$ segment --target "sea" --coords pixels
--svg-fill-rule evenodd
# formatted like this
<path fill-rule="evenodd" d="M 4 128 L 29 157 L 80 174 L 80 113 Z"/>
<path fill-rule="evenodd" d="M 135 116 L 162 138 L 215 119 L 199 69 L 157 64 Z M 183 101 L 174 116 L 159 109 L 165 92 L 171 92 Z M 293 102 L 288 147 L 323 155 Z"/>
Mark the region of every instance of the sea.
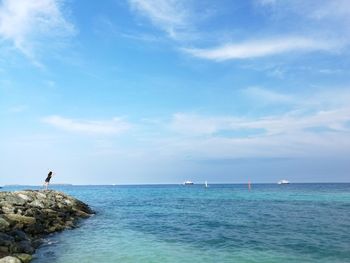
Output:
<path fill-rule="evenodd" d="M 96 211 L 96 215 L 80 222 L 78 228 L 51 235 L 46 238 L 44 243 L 35 253 L 33 263 L 114 263 L 157 262 L 166 263 L 244 262 L 248 263 L 259 262 L 263 263 L 284 262 L 342 262 L 350 262 L 350 184 L 310 184 L 281 185 L 273 184 L 253 184 L 250 192 L 245 184 L 209 184 L 208 189 L 201 184 L 191 186 L 175 185 L 89 186 L 53 186 L 53 188 L 71 195 L 87 203 Z M 2 190 L 17 190 L 29 187 L 6 187 Z"/>

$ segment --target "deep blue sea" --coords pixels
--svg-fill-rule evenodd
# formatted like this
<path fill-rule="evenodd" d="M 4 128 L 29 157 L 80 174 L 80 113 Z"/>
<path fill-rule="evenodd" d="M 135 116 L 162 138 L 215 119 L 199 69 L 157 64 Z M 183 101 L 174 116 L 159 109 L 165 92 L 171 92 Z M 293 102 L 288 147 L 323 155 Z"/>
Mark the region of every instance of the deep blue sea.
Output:
<path fill-rule="evenodd" d="M 175 185 L 119 186 L 69 186 L 53 188 L 74 196 L 89 204 L 98 213 L 92 218 L 82 221 L 79 228 L 48 236 L 46 243 L 36 253 L 34 263 L 44 263 L 133 262 L 202 262 L 333 262 L 350 262 L 350 184 L 294 184 L 286 185 L 258 184 L 253 186 L 249 192 L 246 185 L 209 185 L 208 189 L 200 185 L 189 186 Z M 16 190 L 21 187 L 13 187 L 2 190 Z"/>

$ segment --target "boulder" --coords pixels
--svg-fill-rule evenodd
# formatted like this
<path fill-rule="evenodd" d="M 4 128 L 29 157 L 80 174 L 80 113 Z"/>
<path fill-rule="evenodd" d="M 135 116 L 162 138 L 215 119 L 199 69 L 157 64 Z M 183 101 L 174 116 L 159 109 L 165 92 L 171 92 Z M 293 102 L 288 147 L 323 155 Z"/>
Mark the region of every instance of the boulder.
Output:
<path fill-rule="evenodd" d="M 32 256 L 30 254 L 22 253 L 15 253 L 14 256 L 21 260 L 22 263 L 28 263 L 32 260 Z"/>
<path fill-rule="evenodd" d="M 25 232 L 24 232 L 20 230 L 13 230 L 9 232 L 9 236 L 10 235 L 16 240 L 14 241 L 18 241 L 29 240 L 29 239 Z"/>
<path fill-rule="evenodd" d="M 12 250 L 16 253 L 25 253 L 30 254 L 34 253 L 35 250 L 31 244 L 31 242 L 26 240 L 22 241 L 21 241 L 17 243 L 16 243 Z"/>
<path fill-rule="evenodd" d="M 13 245 L 15 241 L 15 239 L 11 236 L 7 234 L 3 233 L 0 232 L 0 246 L 6 246 L 8 247 Z"/>
<path fill-rule="evenodd" d="M 0 258 L 0 263 L 22 263 L 21 260 L 16 257 L 8 256 L 6 257 L 5 257 L 1 259 Z"/>
<path fill-rule="evenodd" d="M 3 232 L 7 231 L 9 229 L 10 223 L 2 217 L 0 217 L 0 231 Z"/>
<path fill-rule="evenodd" d="M 33 197 L 31 197 L 31 196 L 24 193 L 24 192 L 18 191 L 20 192 L 15 192 L 18 196 L 19 197 L 26 201 L 26 202 L 30 201 L 29 202 L 33 201 Z"/>
<path fill-rule="evenodd" d="M 45 207 L 43 203 L 44 202 L 42 202 L 38 200 L 33 200 L 35 201 L 32 201 L 29 205 L 33 207 L 42 208 L 44 208 Z"/>
<path fill-rule="evenodd" d="M 25 200 L 20 197 L 16 195 L 9 195 L 5 197 L 5 202 L 9 203 L 13 205 L 19 206 L 23 206 L 26 202 Z"/>

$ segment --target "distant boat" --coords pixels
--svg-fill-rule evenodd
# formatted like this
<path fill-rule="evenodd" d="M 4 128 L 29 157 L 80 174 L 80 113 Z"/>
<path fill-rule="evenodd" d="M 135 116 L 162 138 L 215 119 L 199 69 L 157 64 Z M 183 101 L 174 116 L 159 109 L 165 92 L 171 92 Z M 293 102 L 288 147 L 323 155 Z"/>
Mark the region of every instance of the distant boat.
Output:
<path fill-rule="evenodd" d="M 192 185 L 195 184 L 191 181 L 186 181 L 182 184 L 185 185 Z"/>
<path fill-rule="evenodd" d="M 205 188 L 208 188 L 208 185 L 206 180 L 205 183 Z"/>
<path fill-rule="evenodd" d="M 280 185 L 289 184 L 291 183 L 287 180 L 282 180 L 278 181 L 279 186 Z"/>

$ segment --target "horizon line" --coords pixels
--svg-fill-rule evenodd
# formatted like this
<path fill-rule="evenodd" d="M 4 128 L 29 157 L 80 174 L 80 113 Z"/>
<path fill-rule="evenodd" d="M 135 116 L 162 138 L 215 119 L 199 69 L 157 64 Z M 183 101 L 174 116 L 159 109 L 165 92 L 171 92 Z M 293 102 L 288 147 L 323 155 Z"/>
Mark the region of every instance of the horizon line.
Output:
<path fill-rule="evenodd" d="M 56 184 L 49 184 L 52 186 L 137 186 L 150 185 L 148 186 L 157 185 L 183 185 L 183 183 L 143 183 L 113 184 L 74 184 L 62 183 L 58 183 Z M 288 184 L 349 184 L 350 182 L 350 181 L 346 182 L 291 182 Z M 210 185 L 247 185 L 248 183 L 249 182 L 243 183 L 220 182 L 217 182 L 213 183 L 207 183 Z M 40 184 L 5 184 L 0 186 L 3 187 L 25 186 L 29 186 L 42 187 L 42 185 Z M 251 185 L 270 184 L 279 184 L 276 182 L 260 182 L 254 183 L 250 182 Z M 205 183 L 195 183 L 195 181 L 193 185 L 205 185 Z"/>

